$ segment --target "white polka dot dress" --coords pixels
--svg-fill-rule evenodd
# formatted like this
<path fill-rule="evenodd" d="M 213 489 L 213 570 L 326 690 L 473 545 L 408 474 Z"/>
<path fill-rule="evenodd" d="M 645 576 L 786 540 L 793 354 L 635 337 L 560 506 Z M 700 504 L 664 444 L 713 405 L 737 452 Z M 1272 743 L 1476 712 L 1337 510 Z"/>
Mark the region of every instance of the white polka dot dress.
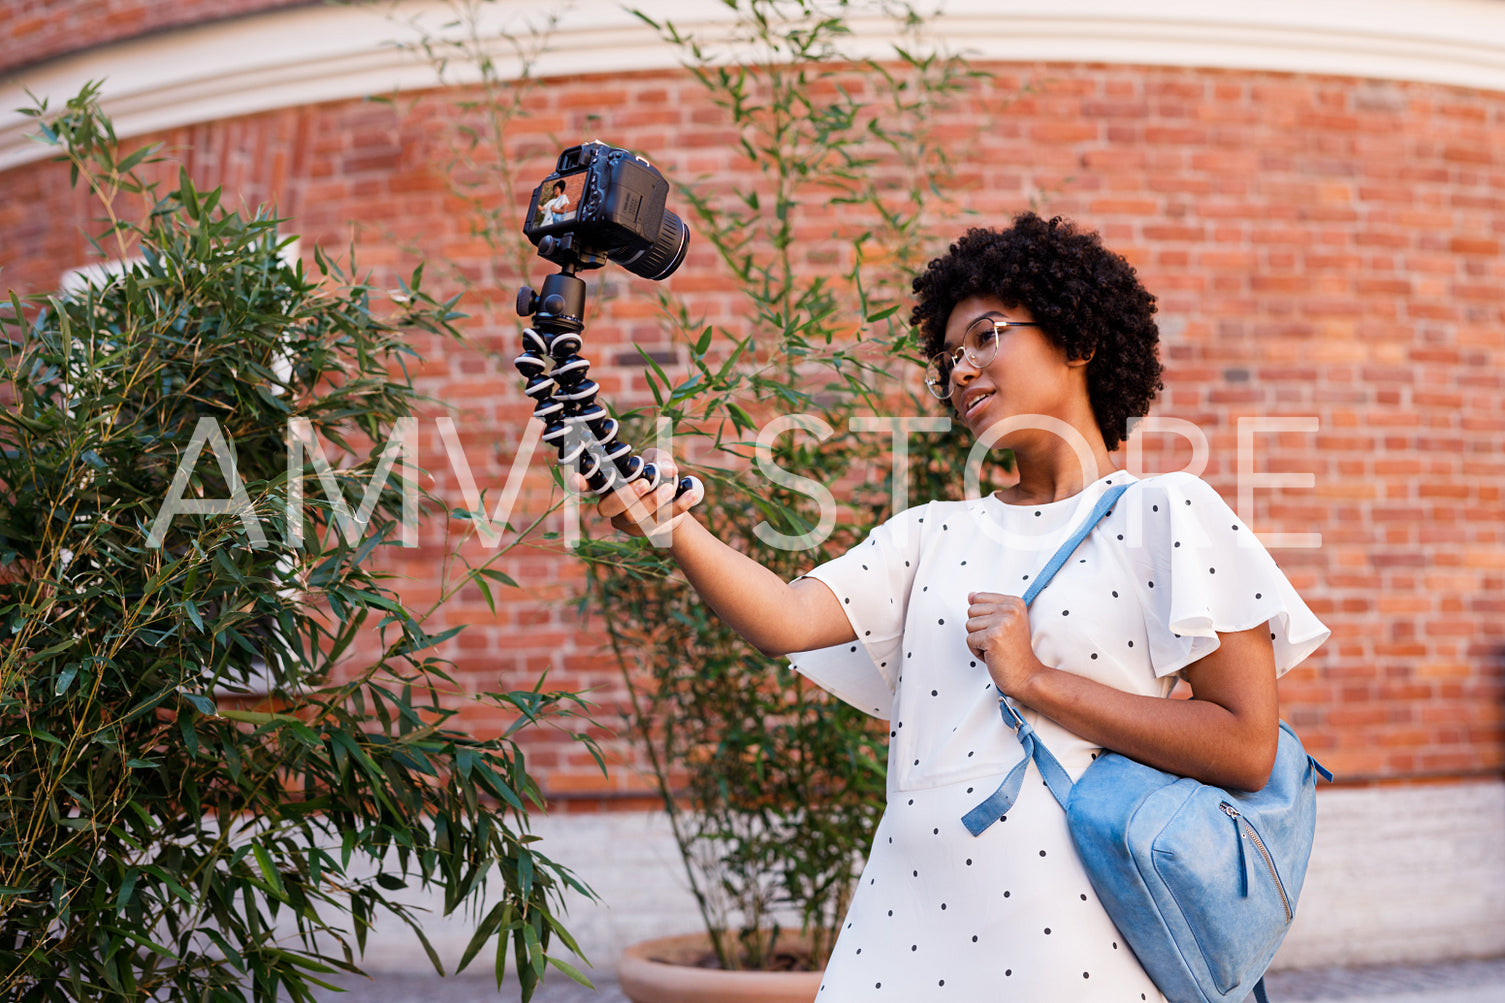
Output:
<path fill-rule="evenodd" d="M 1328 636 L 1266 552 L 1216 493 L 1189 474 L 1137 480 L 1115 471 L 1069 500 L 1034 506 L 1008 506 L 992 496 L 970 502 L 931 502 L 888 520 L 848 553 L 809 572 L 841 598 L 859 642 L 791 656 L 794 668 L 842 698 L 890 722 L 888 804 L 825 975 L 818 1000 L 1017 1000 L 1023 1003 L 1130 1003 L 1162 1000 L 1095 896 L 1070 842 L 1063 813 L 1031 764 L 1018 803 L 977 838 L 970 835 L 960 818 L 992 793 L 1023 752 L 999 715 L 999 693 L 965 641 L 967 594 L 976 590 L 1019 594 L 1112 483 L 1134 483 L 1038 598 L 1031 610 L 1032 644 L 1041 661 L 1134 693 L 1168 696 L 1177 672 L 1217 647 L 1216 634 L 1269 624 L 1281 673 L 1300 661 Z M 1074 779 L 1089 766 L 1098 749 L 1024 707 L 1019 708 Z"/>

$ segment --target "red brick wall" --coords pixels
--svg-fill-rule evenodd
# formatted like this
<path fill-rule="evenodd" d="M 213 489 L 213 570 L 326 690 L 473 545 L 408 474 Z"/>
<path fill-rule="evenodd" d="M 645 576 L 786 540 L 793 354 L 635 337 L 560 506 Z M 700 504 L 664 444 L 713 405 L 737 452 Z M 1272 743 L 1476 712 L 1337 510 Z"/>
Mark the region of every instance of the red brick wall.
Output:
<path fill-rule="evenodd" d="M 993 67 L 964 107 L 935 120 L 959 168 L 958 191 L 977 216 L 943 221 L 936 249 L 965 224 L 999 222 L 1030 203 L 1101 229 L 1161 297 L 1168 390 L 1156 413 L 1196 423 L 1213 446 L 1207 478 L 1235 503 L 1239 418 L 1316 417 L 1320 431 L 1257 436 L 1256 470 L 1314 474 L 1315 488 L 1256 491 L 1252 522 L 1261 534 L 1321 532 L 1322 547 L 1275 552 L 1299 589 L 1335 633 L 1329 644 L 1281 684 L 1284 712 L 1326 764 L 1348 781 L 1408 780 L 1499 772 L 1505 765 L 1505 266 L 1505 94 L 1419 84 L 1229 71 L 1054 65 Z M 490 304 L 472 296 L 471 347 L 429 360 L 418 372 L 422 388 L 451 404 L 477 482 L 499 493 L 530 411 L 510 364 L 516 330 L 509 306 L 519 278 L 475 236 L 436 167 L 451 148 L 452 94 L 427 94 L 410 109 L 351 102 L 300 108 L 163 135 L 203 184 L 223 184 L 234 199 L 275 201 L 295 232 L 338 252 L 355 240 L 363 264 L 385 277 L 425 256 L 441 289 L 448 264 L 495 292 Z M 586 688 L 609 708 L 622 687 L 594 644 L 599 630 L 568 605 L 582 580 L 577 564 L 544 550 L 517 550 L 500 564 L 522 584 L 491 617 L 478 593 L 463 592 L 446 617 L 473 624 L 452 647 L 462 683 L 475 689 L 527 685 L 545 668 L 553 685 Z M 674 177 L 738 171 L 718 112 L 677 72 L 552 81 L 536 93 L 512 166 L 525 178 L 546 174 L 555 151 L 550 139 L 597 135 L 649 152 Z M 58 168 L 39 164 L 0 174 L 0 259 L 6 287 L 43 289 L 86 251 L 70 227 L 85 211 Z M 623 405 L 648 400 L 634 364 L 610 364 L 632 340 L 662 348 L 666 339 L 641 286 L 596 272 L 586 352 L 605 391 Z M 545 738 L 530 758 L 555 793 L 625 794 L 643 787 L 626 768 L 604 781 L 581 752 Z M 705 248 L 698 245 L 671 284 L 711 321 L 739 329 L 739 301 Z M 415 602 L 438 595 L 437 566 L 453 548 L 437 535 L 395 561 Z M 1179 469 L 1190 455 L 1184 443 L 1160 434 L 1146 442 L 1147 470 Z M 421 448 L 442 489 L 456 490 L 431 422 Z M 548 482 L 540 455 L 521 512 L 539 513 Z M 834 217 L 811 210 L 811 260 L 831 258 L 819 245 Z"/>
<path fill-rule="evenodd" d="M 319 2 L 321 0 L 6 0 L 0 7 L 0 72 L 157 31 L 207 23 L 229 17 Z"/>

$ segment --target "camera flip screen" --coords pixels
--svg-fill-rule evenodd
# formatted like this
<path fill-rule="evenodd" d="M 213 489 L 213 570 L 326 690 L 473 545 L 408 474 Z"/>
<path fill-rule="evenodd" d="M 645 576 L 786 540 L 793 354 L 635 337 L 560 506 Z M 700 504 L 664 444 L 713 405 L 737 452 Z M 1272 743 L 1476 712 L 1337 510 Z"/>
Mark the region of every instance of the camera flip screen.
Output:
<path fill-rule="evenodd" d="M 547 234 L 566 228 L 576 220 L 589 170 L 585 168 L 573 174 L 547 180 L 534 191 L 528 223 L 525 229 L 528 236 Z"/>

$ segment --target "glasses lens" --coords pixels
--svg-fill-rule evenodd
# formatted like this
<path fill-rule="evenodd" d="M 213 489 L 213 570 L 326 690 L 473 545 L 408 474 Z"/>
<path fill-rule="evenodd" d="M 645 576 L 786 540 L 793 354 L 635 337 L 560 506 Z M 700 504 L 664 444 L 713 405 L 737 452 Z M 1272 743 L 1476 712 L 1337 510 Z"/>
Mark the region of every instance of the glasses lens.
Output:
<path fill-rule="evenodd" d="M 982 318 L 972 324 L 965 332 L 963 342 L 969 362 L 978 367 L 986 366 L 996 357 L 999 339 L 998 322 L 991 318 Z"/>
<path fill-rule="evenodd" d="M 952 366 L 952 361 L 949 355 L 939 354 L 931 358 L 926 368 L 924 378 L 927 387 L 931 394 L 938 399 L 945 400 L 950 397 L 950 374 Z"/>

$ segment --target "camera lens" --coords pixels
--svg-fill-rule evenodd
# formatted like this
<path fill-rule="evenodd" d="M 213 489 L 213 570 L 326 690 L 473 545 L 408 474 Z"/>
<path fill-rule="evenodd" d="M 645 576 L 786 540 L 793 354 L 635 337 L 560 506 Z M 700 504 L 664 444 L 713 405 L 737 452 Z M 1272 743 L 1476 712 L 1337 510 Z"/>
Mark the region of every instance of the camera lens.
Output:
<path fill-rule="evenodd" d="M 648 248 L 626 259 L 610 255 L 612 259 L 634 274 L 655 281 L 666 278 L 678 268 L 685 258 L 689 239 L 689 231 L 681 219 L 672 211 L 664 209 L 658 236 Z"/>

